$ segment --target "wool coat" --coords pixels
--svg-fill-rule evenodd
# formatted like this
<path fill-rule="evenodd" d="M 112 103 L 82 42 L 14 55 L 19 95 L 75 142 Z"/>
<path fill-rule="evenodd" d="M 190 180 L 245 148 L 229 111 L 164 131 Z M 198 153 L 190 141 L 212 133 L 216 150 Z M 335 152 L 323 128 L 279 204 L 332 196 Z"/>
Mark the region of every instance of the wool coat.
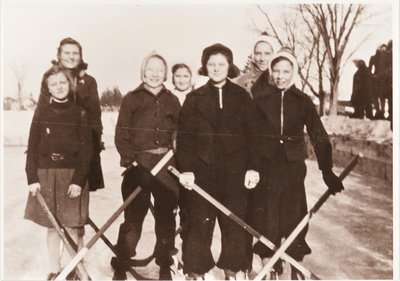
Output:
<path fill-rule="evenodd" d="M 255 151 L 257 129 L 253 104 L 249 94 L 241 87 L 227 80 L 226 84 L 222 88 L 222 104 L 219 100 L 219 91 L 210 81 L 205 85 L 188 94 L 181 110 L 178 126 L 177 149 L 177 164 L 181 172 L 193 172 L 195 176 L 195 182 L 234 213 L 240 217 L 244 218 L 247 206 L 247 190 L 244 185 L 244 178 L 247 170 L 258 170 L 258 163 Z M 203 274 L 215 266 L 210 247 L 215 222 L 217 218 L 221 227 L 222 243 L 221 253 L 217 266 L 224 269 L 229 269 L 235 272 L 242 270 L 246 267 L 245 245 L 245 233 L 242 228 L 220 213 L 210 204 L 194 192 L 190 191 L 184 191 L 185 211 L 187 215 L 188 228 L 183 237 L 183 249 L 184 271 Z"/>

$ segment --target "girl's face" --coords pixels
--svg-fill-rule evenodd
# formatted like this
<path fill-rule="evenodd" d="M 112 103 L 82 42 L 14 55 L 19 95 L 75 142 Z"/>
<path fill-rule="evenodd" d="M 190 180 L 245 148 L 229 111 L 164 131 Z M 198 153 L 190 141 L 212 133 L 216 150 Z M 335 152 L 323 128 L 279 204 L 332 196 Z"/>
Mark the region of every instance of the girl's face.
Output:
<path fill-rule="evenodd" d="M 73 69 L 77 67 L 81 62 L 81 55 L 78 46 L 73 44 L 66 44 L 61 47 L 61 50 L 59 56 L 59 60 L 64 67 L 69 69 Z"/>
<path fill-rule="evenodd" d="M 178 68 L 173 75 L 173 83 L 176 88 L 180 91 L 185 91 L 191 87 L 191 75 L 187 68 Z"/>
<path fill-rule="evenodd" d="M 272 47 L 269 43 L 265 42 L 258 42 L 255 47 L 254 50 L 254 61 L 256 65 L 261 71 L 265 71 L 268 68 L 270 59 L 273 53 L 273 51 Z"/>
<path fill-rule="evenodd" d="M 227 79 L 229 68 L 229 64 L 227 59 L 224 55 L 220 54 L 214 54 L 216 55 L 211 55 L 208 60 L 206 67 L 208 75 L 208 76 L 214 83 L 218 83 L 223 82 Z"/>
<path fill-rule="evenodd" d="M 293 73 L 293 68 L 292 63 L 285 59 L 280 61 L 276 63 L 272 66 L 272 72 L 271 74 L 274 85 L 279 89 L 285 89 L 290 85 L 288 85 L 291 80 Z"/>
<path fill-rule="evenodd" d="M 50 94 L 56 99 L 60 100 L 64 100 L 68 96 L 70 85 L 68 80 L 65 74 L 61 72 L 48 76 L 47 80 L 47 84 Z"/>
<path fill-rule="evenodd" d="M 165 79 L 166 75 L 166 67 L 163 61 L 160 59 L 156 57 L 152 57 L 148 60 L 144 70 L 144 83 L 151 88 L 156 88 L 160 87 L 163 83 Z"/>

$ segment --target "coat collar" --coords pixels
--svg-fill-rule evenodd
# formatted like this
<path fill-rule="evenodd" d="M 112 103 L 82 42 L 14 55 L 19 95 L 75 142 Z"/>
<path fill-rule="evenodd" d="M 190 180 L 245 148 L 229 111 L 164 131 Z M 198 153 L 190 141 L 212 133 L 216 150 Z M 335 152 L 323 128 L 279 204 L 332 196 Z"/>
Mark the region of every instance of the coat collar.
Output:
<path fill-rule="evenodd" d="M 168 92 L 170 92 L 164 87 L 166 86 L 162 85 L 162 89 L 160 91 L 157 95 L 155 95 L 144 87 L 144 83 L 141 83 L 138 87 L 131 92 L 133 94 L 139 92 L 144 92 L 149 95 L 153 97 L 154 98 L 158 98 L 162 95 Z"/>
<path fill-rule="evenodd" d="M 218 89 L 214 86 L 210 80 L 204 85 L 204 86 L 198 89 L 199 96 L 197 104 L 197 107 L 200 113 L 216 128 L 218 127 L 218 115 L 216 102 L 219 98 L 215 96 L 218 94 Z M 224 97 L 223 100 L 225 110 L 223 112 L 222 119 L 225 119 L 231 113 L 229 109 L 233 108 L 232 107 L 232 99 L 227 96 L 227 94 L 234 84 L 228 79 L 226 83 L 222 88 Z"/>

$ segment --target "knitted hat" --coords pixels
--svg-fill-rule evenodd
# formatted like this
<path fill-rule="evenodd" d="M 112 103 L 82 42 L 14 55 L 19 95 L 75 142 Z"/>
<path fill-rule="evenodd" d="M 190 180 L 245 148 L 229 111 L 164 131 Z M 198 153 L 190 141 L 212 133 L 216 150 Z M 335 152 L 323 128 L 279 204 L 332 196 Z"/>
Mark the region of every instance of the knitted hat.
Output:
<path fill-rule="evenodd" d="M 290 61 L 293 66 L 293 73 L 291 78 L 286 89 L 290 88 L 291 86 L 295 84 L 298 77 L 298 73 L 299 69 L 298 65 L 297 60 L 293 54 L 292 53 L 291 49 L 286 47 L 284 47 L 274 54 L 270 61 L 269 70 L 270 73 L 272 74 L 272 70 L 273 64 L 274 66 L 278 59 L 283 58 L 288 59 L 286 60 Z M 272 84 L 273 84 L 272 79 L 272 75 L 270 77 L 271 83 Z"/>
<path fill-rule="evenodd" d="M 220 54 L 224 55 L 226 58 L 229 64 L 228 77 L 230 78 L 234 78 L 240 75 L 240 71 L 238 67 L 233 63 L 233 55 L 232 50 L 222 44 L 216 43 L 204 49 L 202 54 L 201 61 L 202 66 L 199 70 L 198 72 L 199 74 L 204 76 L 208 76 L 206 65 L 211 55 Z"/>
<path fill-rule="evenodd" d="M 141 66 L 140 76 L 142 81 L 144 81 L 144 77 L 145 69 L 149 60 L 154 57 L 159 59 L 164 63 L 165 67 L 165 76 L 164 81 L 168 80 L 167 79 L 167 74 L 168 70 L 166 60 L 159 54 L 155 51 L 152 51 L 148 56 L 144 58 L 144 59 Z"/>

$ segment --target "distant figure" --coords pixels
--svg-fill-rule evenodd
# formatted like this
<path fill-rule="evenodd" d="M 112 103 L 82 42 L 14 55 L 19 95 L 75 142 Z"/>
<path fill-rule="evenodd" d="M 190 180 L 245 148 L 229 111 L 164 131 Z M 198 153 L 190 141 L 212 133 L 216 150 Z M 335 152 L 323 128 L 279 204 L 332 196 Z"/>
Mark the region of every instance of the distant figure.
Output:
<path fill-rule="evenodd" d="M 385 105 L 385 100 L 387 96 L 390 91 L 387 79 L 388 66 L 391 62 L 390 56 L 386 46 L 387 45 L 383 44 L 378 47 L 375 54 L 370 58 L 368 69 L 372 73 L 373 77 L 373 81 L 372 88 L 373 89 L 372 96 L 373 103 L 376 111 L 375 114 L 374 119 L 384 119 Z"/>
<path fill-rule="evenodd" d="M 258 79 L 262 77 L 262 79 L 257 83 L 261 83 L 263 82 L 268 83 L 268 69 L 270 57 L 273 55 L 273 38 L 264 34 L 257 38 L 253 46 L 252 61 L 251 60 L 250 70 L 249 70 L 238 77 L 234 82 L 246 89 L 249 94 L 252 94 L 252 88 Z"/>
<path fill-rule="evenodd" d="M 388 65 L 387 63 L 386 79 L 388 88 L 387 89 L 385 97 L 388 99 L 388 119 L 391 123 L 391 129 L 393 129 L 392 122 L 392 116 L 393 110 L 392 106 L 393 92 L 393 70 L 392 66 L 393 62 L 392 63 L 393 58 L 392 49 L 392 40 L 389 40 L 387 46 L 387 59 Z"/>
<path fill-rule="evenodd" d="M 365 115 L 369 120 L 373 118 L 372 110 L 371 97 L 371 84 L 372 78 L 370 73 L 366 65 L 364 60 L 354 60 L 355 66 L 356 64 L 357 70 L 353 77 L 353 89 L 351 99 L 351 103 L 354 109 L 354 113 L 350 116 L 353 118 L 359 118 L 363 119 Z"/>
<path fill-rule="evenodd" d="M 42 90 L 44 94 L 51 96 L 52 102 L 36 108 L 30 129 L 27 154 L 26 167 L 27 178 L 30 191 L 25 211 L 25 218 L 47 228 L 47 243 L 49 259 L 49 273 L 46 280 L 54 280 L 60 271 L 61 267 L 59 254 L 60 250 L 60 238 L 36 198 L 36 193 L 40 191 L 52 212 L 67 229 L 73 239 L 77 244 L 80 230 L 88 220 L 89 191 L 87 180 L 92 146 L 91 133 L 88 121 L 88 114 L 84 109 L 68 100 L 68 95 L 71 89 L 71 84 L 64 69 L 58 66 L 53 66 L 43 76 Z M 67 277 L 67 280 L 73 280 L 75 274 L 73 270 Z"/>
<path fill-rule="evenodd" d="M 185 99 L 187 94 L 193 90 L 192 79 L 192 74 L 191 69 L 187 65 L 183 63 L 178 63 L 180 64 L 175 64 L 172 68 L 172 82 L 174 86 L 174 88 L 171 92 L 178 98 L 181 105 L 182 105 Z"/>

